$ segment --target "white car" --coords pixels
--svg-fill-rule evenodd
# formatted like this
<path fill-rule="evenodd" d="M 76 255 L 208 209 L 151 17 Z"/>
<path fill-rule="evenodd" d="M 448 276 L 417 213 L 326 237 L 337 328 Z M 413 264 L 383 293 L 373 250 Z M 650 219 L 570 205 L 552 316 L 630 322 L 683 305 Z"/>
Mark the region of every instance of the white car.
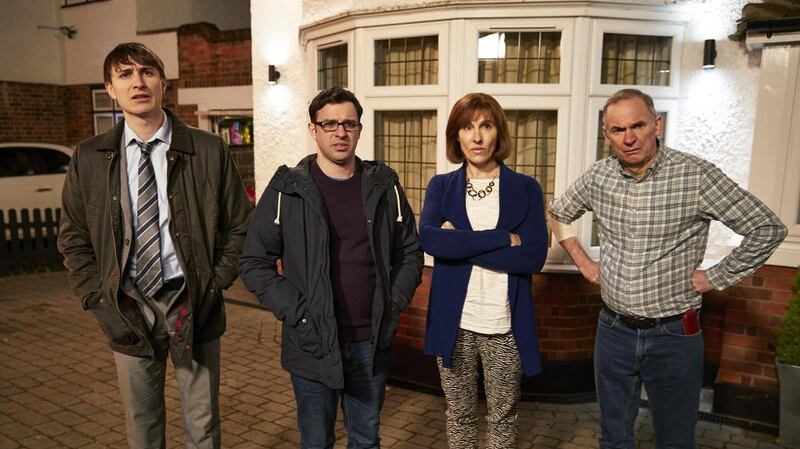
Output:
<path fill-rule="evenodd" d="M 25 208 L 30 210 L 50 208 L 54 210 L 61 208 L 61 196 L 65 177 L 73 151 L 71 147 L 55 144 L 15 142 L 0 143 L 0 208 L 6 217 L 8 209 L 16 209 L 19 218 L 19 210 Z"/>

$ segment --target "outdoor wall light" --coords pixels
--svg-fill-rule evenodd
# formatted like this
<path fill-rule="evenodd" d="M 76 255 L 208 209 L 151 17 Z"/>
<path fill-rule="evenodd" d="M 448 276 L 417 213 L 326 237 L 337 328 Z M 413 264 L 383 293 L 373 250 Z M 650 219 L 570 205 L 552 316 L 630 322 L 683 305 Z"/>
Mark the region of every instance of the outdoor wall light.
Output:
<path fill-rule="evenodd" d="M 278 80 L 280 77 L 280 72 L 276 70 L 276 69 L 274 65 L 268 65 L 268 84 L 272 85 L 277 84 Z"/>
<path fill-rule="evenodd" d="M 703 69 L 710 69 L 715 67 L 715 58 L 717 54 L 715 47 L 715 39 L 708 39 L 704 41 L 703 64 Z"/>

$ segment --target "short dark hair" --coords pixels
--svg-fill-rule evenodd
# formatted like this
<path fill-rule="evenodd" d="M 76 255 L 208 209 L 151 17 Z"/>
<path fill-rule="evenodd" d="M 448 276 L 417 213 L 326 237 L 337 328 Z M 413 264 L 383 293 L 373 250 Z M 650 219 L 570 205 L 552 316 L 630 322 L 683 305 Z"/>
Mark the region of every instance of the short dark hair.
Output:
<path fill-rule="evenodd" d="M 446 155 L 448 160 L 453 163 L 460 163 L 464 161 L 465 157 L 458 140 L 459 131 L 469 123 L 480 113 L 486 114 L 494 123 L 497 129 L 497 145 L 492 157 L 497 161 L 501 161 L 507 158 L 511 152 L 511 139 L 506 117 L 504 111 L 495 98 L 487 94 L 481 93 L 470 93 L 459 99 L 452 108 L 446 127 Z"/>
<path fill-rule="evenodd" d="M 605 129 L 606 123 L 606 115 L 608 107 L 609 107 L 621 101 L 636 98 L 640 98 L 645 104 L 649 112 L 652 117 L 658 117 L 653 100 L 651 96 L 637 89 L 627 88 L 618 91 L 611 95 L 607 100 L 602 110 L 603 116 L 603 126 Z"/>
<path fill-rule="evenodd" d="M 122 65 L 133 64 L 156 68 L 162 80 L 166 80 L 163 63 L 159 57 L 151 50 L 142 44 L 137 42 L 130 42 L 117 45 L 106 57 L 104 63 L 104 82 L 110 84 L 112 79 L 112 69 L 116 68 Z"/>
<path fill-rule="evenodd" d="M 359 121 L 363 113 L 363 109 L 360 103 L 354 94 L 348 90 L 337 86 L 319 92 L 311 102 L 308 109 L 309 117 L 313 123 L 316 119 L 316 113 L 321 109 L 328 104 L 336 104 L 350 102 L 355 106 Z"/>

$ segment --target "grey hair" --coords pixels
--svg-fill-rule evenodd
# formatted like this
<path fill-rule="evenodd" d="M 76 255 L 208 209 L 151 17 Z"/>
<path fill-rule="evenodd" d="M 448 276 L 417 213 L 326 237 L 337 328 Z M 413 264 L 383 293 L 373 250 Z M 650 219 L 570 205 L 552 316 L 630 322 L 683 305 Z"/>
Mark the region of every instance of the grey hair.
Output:
<path fill-rule="evenodd" d="M 602 110 L 603 114 L 603 126 L 605 129 L 606 123 L 606 114 L 608 107 L 621 101 L 635 98 L 639 98 L 643 100 L 647 107 L 648 111 L 653 118 L 658 117 L 655 109 L 653 100 L 651 96 L 637 89 L 627 88 L 618 91 L 611 95 L 607 100 Z"/>

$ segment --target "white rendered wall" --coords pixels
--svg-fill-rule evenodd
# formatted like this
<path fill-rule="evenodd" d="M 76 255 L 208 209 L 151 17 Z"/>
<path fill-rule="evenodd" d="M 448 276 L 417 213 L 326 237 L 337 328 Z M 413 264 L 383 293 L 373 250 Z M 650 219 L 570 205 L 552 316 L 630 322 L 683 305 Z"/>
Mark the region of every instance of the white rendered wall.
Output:
<path fill-rule="evenodd" d="M 250 0 L 168 0 L 137 0 L 137 19 L 139 32 L 149 32 L 175 29 L 183 24 L 202 22 L 212 23 L 222 30 L 249 28 L 251 23 L 250 10 Z"/>
<path fill-rule="evenodd" d="M 0 80 L 35 83 L 62 84 L 65 78 L 64 45 L 67 37 L 57 30 L 38 29 L 38 25 L 56 27 L 64 25 L 60 8 L 57 1 L 49 0 L 4 0 L 2 4 L 3 12 L 0 16 Z"/>
<path fill-rule="evenodd" d="M 751 158 L 759 80 L 761 53 L 748 54 L 743 43 L 730 41 L 727 37 L 735 31 L 735 21 L 741 17 L 741 10 L 748 0 L 710 0 L 702 4 L 697 4 L 693 19 L 688 25 L 682 61 L 682 76 L 679 106 L 678 136 L 676 140 L 681 149 L 713 162 L 742 187 L 747 188 Z M 718 260 L 740 243 L 740 237 L 719 223 L 713 222 L 706 257 L 711 260 Z M 717 58 L 715 68 L 706 70 L 701 69 L 704 39 L 716 39 Z"/>
<path fill-rule="evenodd" d="M 299 43 L 298 34 L 302 19 L 302 3 L 298 0 L 253 0 L 251 5 L 254 127 L 254 159 L 257 197 L 259 197 L 277 168 L 284 164 L 294 166 L 305 155 L 315 151 L 307 135 L 307 109 L 308 101 L 305 82 L 305 58 L 303 49 Z M 269 64 L 275 65 L 282 74 L 277 85 L 267 85 Z"/>
<path fill-rule="evenodd" d="M 105 57 L 117 44 L 132 41 L 140 42 L 152 49 L 163 61 L 167 78 L 172 80 L 179 77 L 177 36 L 175 32 L 138 35 L 136 29 L 137 3 L 130 0 L 113 0 L 63 9 L 62 13 L 64 24 L 76 26 L 78 33 L 74 39 L 68 40 L 65 44 L 66 74 L 65 84 L 103 83 L 103 72 L 102 68 Z"/>

